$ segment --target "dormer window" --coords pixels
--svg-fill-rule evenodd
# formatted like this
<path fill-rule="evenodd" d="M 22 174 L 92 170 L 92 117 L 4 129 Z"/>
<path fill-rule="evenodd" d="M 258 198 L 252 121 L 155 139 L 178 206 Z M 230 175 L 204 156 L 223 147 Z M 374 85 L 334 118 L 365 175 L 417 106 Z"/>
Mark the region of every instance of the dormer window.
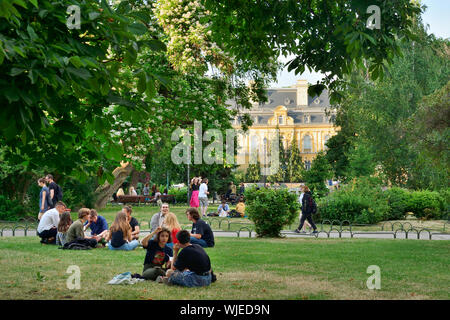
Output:
<path fill-rule="evenodd" d="M 283 121 L 283 116 L 279 116 L 278 120 L 280 121 L 278 121 L 280 125 L 281 125 L 285 124 L 283 123 L 284 119 Z"/>
<path fill-rule="evenodd" d="M 285 105 L 287 105 L 291 104 L 291 101 L 287 96 L 284 101 Z"/>
<path fill-rule="evenodd" d="M 317 97 L 314 101 L 314 102 L 316 105 L 320 104 L 320 99 L 318 98 Z"/>
<path fill-rule="evenodd" d="M 305 115 L 304 118 L 304 123 L 310 123 L 310 116 L 309 115 Z"/>

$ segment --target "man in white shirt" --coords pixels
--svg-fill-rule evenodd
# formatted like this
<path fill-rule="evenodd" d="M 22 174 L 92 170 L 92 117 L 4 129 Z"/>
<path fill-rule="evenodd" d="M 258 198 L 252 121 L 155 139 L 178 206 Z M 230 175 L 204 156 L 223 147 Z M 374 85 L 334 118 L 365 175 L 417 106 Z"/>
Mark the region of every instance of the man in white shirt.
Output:
<path fill-rule="evenodd" d="M 207 185 L 208 183 L 208 179 L 206 178 L 204 178 L 199 188 L 199 192 L 198 196 L 199 202 L 201 208 L 201 212 L 202 216 L 206 216 L 206 212 L 208 205 L 208 194 L 209 194 Z"/>
<path fill-rule="evenodd" d="M 66 209 L 66 205 L 60 201 L 56 203 L 55 208 L 49 210 L 44 213 L 41 219 L 37 228 L 37 234 L 41 239 L 41 243 L 55 243 L 57 232 L 57 228 L 60 220 L 60 216 Z"/>

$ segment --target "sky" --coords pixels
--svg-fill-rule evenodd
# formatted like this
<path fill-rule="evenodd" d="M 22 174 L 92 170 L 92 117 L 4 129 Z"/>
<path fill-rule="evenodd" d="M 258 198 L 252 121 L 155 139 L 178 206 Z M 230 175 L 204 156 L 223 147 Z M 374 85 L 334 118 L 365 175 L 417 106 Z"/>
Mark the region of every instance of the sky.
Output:
<path fill-rule="evenodd" d="M 434 33 L 437 37 L 446 38 L 450 38 L 450 0 L 421 0 L 422 4 L 428 6 L 425 12 L 422 16 L 425 25 L 429 25 L 428 33 Z M 313 71 L 311 72 L 306 71 L 302 74 L 295 75 L 294 71 L 288 72 L 286 67 L 279 73 L 277 81 L 270 84 L 270 87 L 275 88 L 279 88 L 294 85 L 297 79 L 303 79 L 308 80 L 309 83 L 315 83 L 322 78 L 321 74 Z M 291 60 L 294 56 L 285 58 L 285 57 L 280 58 L 280 61 L 285 63 Z"/>

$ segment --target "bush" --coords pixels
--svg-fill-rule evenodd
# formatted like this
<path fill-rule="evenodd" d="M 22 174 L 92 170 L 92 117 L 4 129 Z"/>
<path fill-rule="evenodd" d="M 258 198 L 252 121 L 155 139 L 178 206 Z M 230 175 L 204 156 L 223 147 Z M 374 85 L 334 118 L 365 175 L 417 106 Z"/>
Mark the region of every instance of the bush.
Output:
<path fill-rule="evenodd" d="M 444 211 L 445 200 L 438 192 L 432 191 L 425 190 L 421 191 L 416 191 L 412 192 L 408 202 L 407 210 L 413 212 L 417 218 L 434 219 L 440 219 L 442 214 Z"/>
<path fill-rule="evenodd" d="M 186 203 L 187 199 L 187 187 L 182 187 L 184 188 L 171 188 L 168 190 L 168 194 L 170 195 L 174 195 L 176 200 L 176 203 Z"/>
<path fill-rule="evenodd" d="M 337 220 L 342 221 L 346 220 L 352 223 L 367 224 L 373 224 L 384 220 L 387 215 L 389 208 L 380 186 L 378 180 L 371 178 L 360 178 L 347 185 L 323 198 L 318 201 L 318 213 L 314 219 L 327 220 Z"/>
<path fill-rule="evenodd" d="M 250 220 L 254 222 L 256 231 L 259 237 L 279 237 L 283 226 L 293 223 L 297 216 L 300 206 L 297 200 L 297 196 L 293 193 L 289 193 L 287 189 L 269 189 L 263 188 L 258 190 L 255 188 L 249 188 L 245 190 L 246 204 L 246 212 L 248 215 Z"/>
<path fill-rule="evenodd" d="M 405 215 L 408 211 L 408 204 L 410 200 L 411 194 L 408 190 L 396 187 L 386 190 L 384 193 L 388 201 L 389 209 L 387 215 L 386 220 L 399 220 L 403 219 Z"/>
<path fill-rule="evenodd" d="M 21 203 L 17 200 L 11 200 L 2 195 L 0 195 L 0 220 L 11 221 L 16 221 L 26 216 L 26 210 L 24 206 L 20 204 Z M 36 208 L 36 218 L 37 216 L 38 208 L 37 210 Z"/>

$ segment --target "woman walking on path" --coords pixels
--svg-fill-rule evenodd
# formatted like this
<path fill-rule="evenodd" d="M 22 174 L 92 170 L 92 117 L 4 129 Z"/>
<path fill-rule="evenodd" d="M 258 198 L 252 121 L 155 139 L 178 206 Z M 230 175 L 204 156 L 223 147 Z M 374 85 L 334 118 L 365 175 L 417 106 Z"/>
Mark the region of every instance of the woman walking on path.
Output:
<path fill-rule="evenodd" d="M 306 185 L 303 187 L 304 195 L 302 199 L 302 214 L 299 227 L 293 232 L 298 233 L 306 233 L 303 231 L 301 231 L 303 226 L 305 222 L 305 220 L 307 220 L 313 229 L 312 235 L 317 233 L 317 228 L 312 218 L 312 215 L 314 211 L 314 200 L 313 200 L 311 192 L 307 186 Z"/>
<path fill-rule="evenodd" d="M 190 207 L 193 207 L 198 208 L 199 206 L 199 198 L 198 200 L 199 192 L 199 186 L 200 188 L 199 179 L 196 177 L 195 177 L 191 180 L 191 184 L 190 187 L 192 192 L 190 202 Z"/>

